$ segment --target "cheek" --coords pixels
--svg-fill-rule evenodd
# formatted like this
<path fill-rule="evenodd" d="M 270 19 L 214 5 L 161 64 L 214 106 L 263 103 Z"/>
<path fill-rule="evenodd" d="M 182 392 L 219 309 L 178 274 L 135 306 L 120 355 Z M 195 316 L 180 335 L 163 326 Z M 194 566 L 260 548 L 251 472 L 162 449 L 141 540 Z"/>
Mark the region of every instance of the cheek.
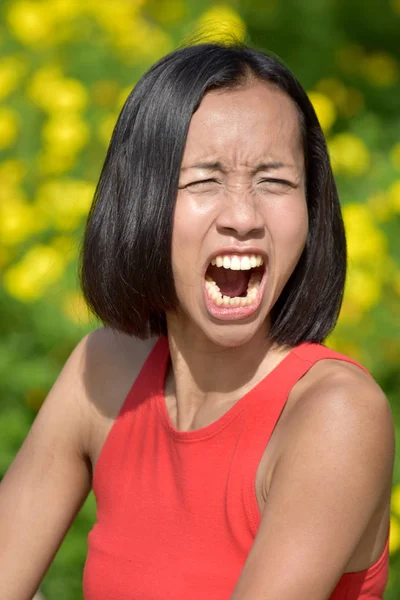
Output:
<path fill-rule="evenodd" d="M 173 243 L 177 249 L 183 252 L 193 252 L 200 249 L 201 243 L 215 217 L 216 201 L 212 198 L 196 197 L 185 194 L 184 191 L 178 193 L 174 214 L 173 231 Z"/>
<path fill-rule="evenodd" d="M 178 194 L 175 207 L 174 216 L 173 237 L 181 239 L 187 238 L 190 239 L 190 230 L 195 229 L 194 221 L 197 221 L 200 215 L 198 208 L 195 203 L 189 197 L 185 196 L 184 191 L 180 191 Z"/>
<path fill-rule="evenodd" d="M 273 239 L 277 251 L 286 249 L 289 253 L 297 255 L 302 251 L 307 237 L 308 227 L 308 215 L 306 202 L 305 198 L 300 198 L 294 202 L 293 201 L 278 203 L 269 209 L 268 222 L 270 226 L 270 232 Z"/>
<path fill-rule="evenodd" d="M 198 277 L 200 268 L 202 264 L 202 255 L 201 253 L 203 241 L 212 222 L 213 218 L 213 214 L 210 206 L 204 206 L 204 201 L 201 205 L 197 202 L 183 193 L 179 193 L 176 204 L 174 213 L 172 239 L 172 262 L 175 281 L 178 290 L 180 286 L 185 284 L 190 286 Z"/>

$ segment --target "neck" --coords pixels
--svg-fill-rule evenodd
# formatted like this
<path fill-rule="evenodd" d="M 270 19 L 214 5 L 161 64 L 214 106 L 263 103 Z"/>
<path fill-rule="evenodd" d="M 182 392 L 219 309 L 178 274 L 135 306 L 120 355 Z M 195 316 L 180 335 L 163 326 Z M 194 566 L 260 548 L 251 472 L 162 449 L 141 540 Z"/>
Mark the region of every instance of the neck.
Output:
<path fill-rule="evenodd" d="M 190 424 L 198 413 L 219 404 L 229 404 L 243 395 L 270 372 L 282 359 L 289 349 L 279 348 L 269 340 L 267 326 L 255 334 L 250 340 L 239 346 L 231 347 L 223 347 L 212 342 L 200 331 L 195 332 L 193 326 L 187 327 L 178 319 L 171 317 L 168 321 L 168 336 L 172 367 L 167 376 L 165 395 L 171 411 L 177 415 L 176 419 L 178 423 Z"/>

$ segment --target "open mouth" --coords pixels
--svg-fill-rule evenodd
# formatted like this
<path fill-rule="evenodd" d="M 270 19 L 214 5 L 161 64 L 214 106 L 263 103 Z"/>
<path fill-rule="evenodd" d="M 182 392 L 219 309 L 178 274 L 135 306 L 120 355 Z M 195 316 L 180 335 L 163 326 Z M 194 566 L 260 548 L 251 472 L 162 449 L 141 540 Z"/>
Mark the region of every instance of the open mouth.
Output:
<path fill-rule="evenodd" d="M 260 290 L 261 284 L 265 271 L 265 267 L 263 257 L 257 254 L 239 255 L 227 255 L 223 254 L 214 258 L 207 269 L 205 276 L 205 284 L 207 296 L 216 307 L 231 308 L 245 307 L 255 305 Z"/>

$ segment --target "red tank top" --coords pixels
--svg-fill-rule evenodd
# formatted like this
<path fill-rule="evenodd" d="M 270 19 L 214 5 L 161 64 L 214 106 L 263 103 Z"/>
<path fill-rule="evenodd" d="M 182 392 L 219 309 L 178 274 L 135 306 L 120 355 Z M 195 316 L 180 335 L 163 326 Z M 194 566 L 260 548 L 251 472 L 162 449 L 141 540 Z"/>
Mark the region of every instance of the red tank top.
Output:
<path fill-rule="evenodd" d="M 164 397 L 164 384 L 169 358 L 169 346 L 166 338 L 161 338 L 156 343 L 130 390 L 103 446 L 93 475 L 93 487 L 97 503 L 97 520 L 88 537 L 88 553 L 83 576 L 84 600 L 229 600 L 251 547 L 261 519 L 255 493 L 254 480 L 258 465 L 292 387 L 318 360 L 328 358 L 348 361 L 367 371 L 359 363 L 320 344 L 304 343 L 296 347 L 259 383 L 217 420 L 199 430 L 177 431 L 169 419 Z M 343 574 L 329 600 L 381 600 L 388 577 L 388 536 L 383 553 L 376 563 L 366 570 Z"/>

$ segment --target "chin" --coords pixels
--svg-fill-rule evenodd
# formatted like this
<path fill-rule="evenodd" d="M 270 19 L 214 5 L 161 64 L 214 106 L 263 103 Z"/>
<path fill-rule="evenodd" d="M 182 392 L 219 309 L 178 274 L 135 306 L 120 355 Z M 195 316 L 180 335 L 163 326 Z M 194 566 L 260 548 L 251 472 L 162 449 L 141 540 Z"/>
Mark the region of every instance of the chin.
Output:
<path fill-rule="evenodd" d="M 255 333 L 254 331 L 245 333 L 241 332 L 237 332 L 231 331 L 229 332 L 226 331 L 222 332 L 215 332 L 215 334 L 212 333 L 208 335 L 206 334 L 209 341 L 220 347 L 227 348 L 235 348 L 243 346 L 247 344 L 254 337 Z"/>
<path fill-rule="evenodd" d="M 250 342 L 255 336 L 267 339 L 269 328 L 269 321 L 268 316 L 263 318 L 259 315 L 246 323 L 242 321 L 230 322 L 227 321 L 223 322 L 213 323 L 209 321 L 205 323 L 198 322 L 197 326 L 208 341 L 220 347 L 229 348 L 233 348 L 243 346 Z"/>

